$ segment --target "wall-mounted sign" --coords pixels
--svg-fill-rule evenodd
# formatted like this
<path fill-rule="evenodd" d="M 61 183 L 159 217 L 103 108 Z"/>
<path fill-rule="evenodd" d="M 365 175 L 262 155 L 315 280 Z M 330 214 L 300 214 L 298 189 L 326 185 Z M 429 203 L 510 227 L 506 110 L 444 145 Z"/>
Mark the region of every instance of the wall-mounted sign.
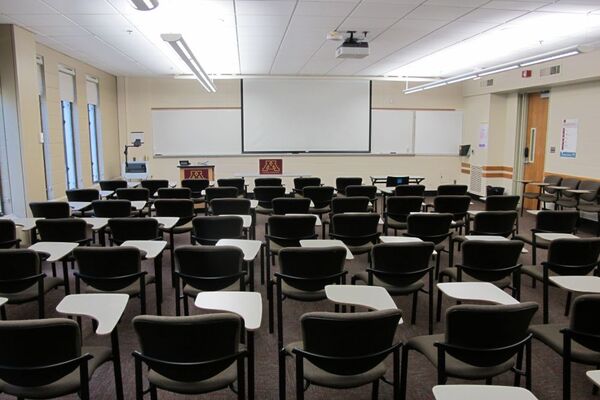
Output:
<path fill-rule="evenodd" d="M 283 159 L 259 159 L 259 174 L 264 175 L 279 175 L 283 173 Z"/>
<path fill-rule="evenodd" d="M 577 150 L 578 124 L 578 119 L 563 119 L 562 121 L 560 141 L 560 157 L 567 158 L 575 158 Z"/>

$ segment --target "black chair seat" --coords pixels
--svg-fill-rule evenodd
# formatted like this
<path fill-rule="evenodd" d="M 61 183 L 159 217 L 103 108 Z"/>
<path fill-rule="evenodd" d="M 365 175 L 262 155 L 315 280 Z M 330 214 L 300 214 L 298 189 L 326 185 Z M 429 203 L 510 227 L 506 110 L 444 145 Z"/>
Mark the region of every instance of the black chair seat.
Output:
<path fill-rule="evenodd" d="M 159 230 L 163 231 L 164 232 L 172 232 L 175 234 L 185 233 L 190 232 L 193 230 L 193 226 L 192 221 L 190 221 L 185 224 L 178 226 L 174 226 L 171 228 L 164 228 L 159 226 Z"/>
<path fill-rule="evenodd" d="M 37 299 L 38 295 L 38 285 L 34 283 L 34 285 L 22 291 L 11 293 L 0 293 L 0 297 L 4 297 L 8 299 L 8 304 L 20 304 L 28 302 Z M 47 293 L 58 286 L 63 285 L 64 282 L 62 278 L 54 277 L 45 277 L 44 280 L 44 293 Z"/>
<path fill-rule="evenodd" d="M 544 194 L 539 195 L 539 197 L 538 197 L 541 202 L 555 202 L 557 199 L 557 195 L 555 194 L 544 193 Z"/>
<path fill-rule="evenodd" d="M 532 199 L 538 199 L 540 195 L 540 193 L 538 192 L 526 192 L 522 194 L 525 198 Z"/>
<path fill-rule="evenodd" d="M 559 354 L 563 355 L 563 335 L 560 330 L 569 326 L 565 324 L 546 324 L 544 325 L 534 325 L 530 327 L 530 331 L 533 335 L 533 337 L 541 341 Z M 596 365 L 600 364 L 600 352 L 596 352 L 578 344 L 576 341 L 571 341 L 571 360 L 577 362 L 592 365 Z"/>
<path fill-rule="evenodd" d="M 80 387 L 80 373 L 78 367 L 75 370 L 61 379 L 53 383 L 41 386 L 31 387 L 18 386 L 12 385 L 0 380 L 0 387 L 3 393 L 16 396 L 20 398 L 43 399 L 60 397 L 78 391 Z M 91 377 L 94 372 L 100 365 L 108 360 L 112 357 L 112 350 L 108 347 L 87 347 L 83 346 L 81 350 L 81 354 L 88 353 L 93 356 L 88 362 L 88 376 Z"/>
<path fill-rule="evenodd" d="M 285 296 L 295 300 L 306 301 L 314 301 L 325 300 L 327 297 L 324 290 L 311 291 L 307 291 L 295 288 L 291 286 L 285 282 L 282 282 L 282 292 Z"/>
<path fill-rule="evenodd" d="M 424 283 L 421 279 L 409 285 L 405 286 L 396 286 L 389 284 L 374 276 L 373 277 L 373 286 L 379 286 L 384 288 L 392 295 L 405 295 L 413 293 L 423 288 L 424 287 Z M 368 271 L 362 271 L 354 275 L 355 278 L 367 284 L 368 282 Z"/>
<path fill-rule="evenodd" d="M 368 242 L 368 243 L 361 245 L 356 246 L 346 245 L 350 252 L 354 255 L 362 254 L 370 252 L 374 245 L 372 242 Z"/>
<path fill-rule="evenodd" d="M 115 293 L 126 294 L 130 296 L 136 296 L 140 294 L 140 284 L 139 280 L 137 280 L 129 285 L 121 289 L 115 290 L 109 292 L 100 290 L 91 286 L 87 286 L 84 293 Z M 145 275 L 145 281 L 146 285 L 150 284 L 155 283 L 155 275 Z"/>
<path fill-rule="evenodd" d="M 556 204 L 562 207 L 573 208 L 575 208 L 577 205 L 577 201 L 575 198 L 563 197 L 556 201 Z"/>
<path fill-rule="evenodd" d="M 183 294 L 190 297 L 195 298 L 199 293 L 204 292 L 201 290 L 193 287 L 193 286 L 186 284 L 183 288 Z M 240 285 L 239 281 L 237 281 L 227 287 L 219 290 L 221 291 L 239 291 L 240 289 Z M 243 277 L 244 281 L 245 283 L 245 280 Z"/>
<path fill-rule="evenodd" d="M 332 374 L 322 369 L 317 367 L 305 358 L 304 363 L 304 379 L 319 386 L 340 389 L 354 388 L 368 384 L 384 376 L 387 369 L 383 361 L 371 369 L 363 373 L 354 375 L 342 375 Z M 303 349 L 303 343 L 299 341 L 286 345 L 284 349 L 287 354 L 292 355 L 293 348 Z"/>
<path fill-rule="evenodd" d="M 231 366 L 214 376 L 205 380 L 195 382 L 181 381 L 176 381 L 168 378 L 152 370 L 148 371 L 148 379 L 150 383 L 161 389 L 182 394 L 198 394 L 211 392 L 225 388 L 234 383 L 237 379 L 237 367 L 235 361 Z"/>
<path fill-rule="evenodd" d="M 405 222 L 398 221 L 388 216 L 387 221 L 387 225 L 389 228 L 398 229 L 407 229 L 407 223 Z"/>
<path fill-rule="evenodd" d="M 549 248 L 550 242 L 550 241 L 539 238 L 536 239 L 536 244 L 538 248 L 547 249 Z M 516 235 L 514 239 L 523 241 L 524 242 L 528 244 L 533 245 L 533 242 L 531 238 L 521 235 Z"/>
<path fill-rule="evenodd" d="M 317 214 L 321 215 L 326 213 L 330 213 L 331 211 L 331 210 L 330 206 L 324 206 L 326 207 L 315 208 L 317 207 L 313 208 L 314 207 L 309 208 L 309 213 L 313 214 Z"/>
<path fill-rule="evenodd" d="M 596 204 L 588 203 L 589 204 L 584 203 L 580 203 L 577 208 L 578 208 L 578 210 L 586 212 L 592 212 L 592 213 L 596 212 L 600 212 L 600 204 Z"/>
<path fill-rule="evenodd" d="M 449 277 L 453 281 L 458 281 L 458 268 L 454 267 L 444 269 L 440 272 L 440 276 L 444 276 Z M 503 289 L 511 285 L 512 281 L 511 277 L 508 276 L 500 280 L 491 282 L 489 282 L 502 289 Z M 461 282 L 482 282 L 479 280 L 474 278 L 464 271 L 463 270 Z"/>
<path fill-rule="evenodd" d="M 260 205 L 258 205 L 255 209 L 256 213 L 267 215 L 268 215 L 272 214 L 273 210 L 274 209 L 270 208 L 263 207 Z"/>
<path fill-rule="evenodd" d="M 514 364 L 514 360 L 511 359 L 499 365 L 491 367 L 480 367 L 467 364 L 446 353 L 445 361 L 446 373 L 450 376 L 466 379 L 484 379 L 488 377 L 492 377 L 509 371 Z M 420 336 L 409 339 L 405 346 L 418 351 L 424 355 L 436 368 L 438 364 L 438 350 L 433 343 L 445 341 L 445 334 L 435 334 L 437 335 Z"/>

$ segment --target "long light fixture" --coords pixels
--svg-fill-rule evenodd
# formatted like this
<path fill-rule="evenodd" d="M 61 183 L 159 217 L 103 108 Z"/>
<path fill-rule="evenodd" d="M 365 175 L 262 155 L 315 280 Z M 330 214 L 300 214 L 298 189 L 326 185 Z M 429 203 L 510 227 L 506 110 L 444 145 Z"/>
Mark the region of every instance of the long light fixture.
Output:
<path fill-rule="evenodd" d="M 475 73 L 469 72 L 444 79 L 413 87 L 404 91 L 404 94 L 409 94 L 438 87 L 472 79 L 478 79 L 482 77 L 519 68 L 567 57 L 579 54 L 583 51 L 580 46 L 571 46 L 571 47 L 555 51 L 545 53 L 535 56 L 522 59 L 512 62 L 506 63 L 483 69 Z"/>
<path fill-rule="evenodd" d="M 129 0 L 129 1 L 132 6 L 133 7 L 139 11 L 149 11 L 155 9 L 159 4 L 158 0 Z"/>
<path fill-rule="evenodd" d="M 211 79 L 204 70 L 183 38 L 181 34 L 162 34 L 161 38 L 171 45 L 171 46 L 186 64 L 203 87 L 209 92 L 216 92 L 216 89 Z"/>

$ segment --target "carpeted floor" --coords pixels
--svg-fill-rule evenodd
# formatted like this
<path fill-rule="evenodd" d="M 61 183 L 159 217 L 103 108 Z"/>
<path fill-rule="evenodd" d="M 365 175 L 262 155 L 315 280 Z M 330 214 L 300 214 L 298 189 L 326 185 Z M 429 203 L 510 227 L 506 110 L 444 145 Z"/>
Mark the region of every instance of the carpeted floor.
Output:
<path fill-rule="evenodd" d="M 263 325 L 256 335 L 256 399 L 278 399 L 277 378 L 278 371 L 276 336 L 268 334 L 266 287 L 260 285 L 257 261 L 256 288 L 263 295 Z M 562 362 L 560 357 L 544 345 L 534 341 L 533 350 L 533 393 L 541 400 L 557 400 L 562 398 Z M 119 327 L 125 399 L 134 399 L 134 368 L 131 354 L 137 347 L 137 339 L 130 322 L 140 311 L 138 299 L 131 299 Z M 412 400 L 433 399 L 432 388 L 436 383 L 436 371 L 424 357 L 415 352 L 411 352 L 407 390 L 407 399 Z M 284 337 L 286 343 L 300 339 L 299 318 L 303 313 L 311 311 L 333 311 L 333 305 L 328 302 L 302 303 L 287 299 L 284 303 Z M 410 324 L 411 297 L 394 298 L 398 307 L 404 311 L 406 323 L 398 327 L 397 339 L 403 341 L 413 336 L 427 334 L 427 297 L 422 294 L 418 305 L 416 326 Z M 115 399 L 112 364 L 107 363 L 96 371 L 91 381 L 91 399 Z M 306 391 L 305 399 L 370 399 L 370 386 L 349 390 L 331 390 L 312 386 Z M 592 395 L 592 385 L 585 376 L 585 371 L 595 368 L 575 364 L 572 371 L 572 399 L 592 399 L 598 397 Z M 163 259 L 164 292 L 163 315 L 175 315 L 174 290 L 170 287 L 169 268 L 169 252 L 165 252 Z M 564 323 L 568 319 L 564 316 L 565 292 L 552 288 L 550 292 L 550 323 Z M 541 313 L 542 285 L 533 290 L 530 279 L 524 277 L 522 285 L 522 301 L 535 301 L 541 306 L 532 323 L 537 324 L 542 322 Z M 37 318 L 37 305 L 32 303 L 21 306 L 7 306 L 8 319 Z M 233 399 L 237 396 L 229 390 L 198 396 L 182 396 L 159 391 L 159 399 L 182 398 Z M 62 316 L 54 309 L 63 296 L 63 290 L 59 289 L 47 294 L 46 313 L 47 318 Z M 110 338 L 94 336 L 91 323 L 84 319 L 84 343 L 90 345 L 104 344 L 110 347 Z M 287 394 L 289 399 L 295 399 L 294 366 L 292 360 L 287 361 Z M 350 276 L 366 267 L 367 260 L 366 254 L 346 263 Z M 532 215 L 526 214 L 520 221 L 521 234 L 529 231 L 535 221 Z M 147 303 L 149 313 L 155 313 L 154 287 L 149 287 Z M 380 399 L 390 399 L 392 395 L 391 386 L 382 383 L 380 390 Z M 494 384 L 512 385 L 513 374 L 506 374 L 494 380 Z M 265 216 L 258 216 L 257 237 L 263 240 Z M 582 227 L 579 232 L 580 236 L 590 236 L 596 227 L 590 224 Z M 442 333 L 444 329 L 444 319 L 434 327 L 434 333 Z M 182 235 L 176 239 L 176 244 L 188 244 L 189 237 Z M 448 266 L 447 254 L 442 254 L 441 267 Z M 529 254 L 521 257 L 522 264 L 529 264 L 531 259 Z M 144 266 L 151 274 L 153 270 L 152 262 L 145 262 Z M 204 312 L 191 306 L 191 314 L 199 314 Z M 539 251 L 538 260 L 545 260 L 545 251 Z M 453 304 L 446 297 L 443 309 Z M 449 384 L 463 383 L 455 379 L 449 379 Z M 481 208 L 482 203 L 477 202 L 473 208 Z M 460 252 L 454 260 L 460 261 Z M 45 265 L 46 271 L 50 273 L 49 265 Z M 0 394 L 0 399 L 9 398 Z"/>

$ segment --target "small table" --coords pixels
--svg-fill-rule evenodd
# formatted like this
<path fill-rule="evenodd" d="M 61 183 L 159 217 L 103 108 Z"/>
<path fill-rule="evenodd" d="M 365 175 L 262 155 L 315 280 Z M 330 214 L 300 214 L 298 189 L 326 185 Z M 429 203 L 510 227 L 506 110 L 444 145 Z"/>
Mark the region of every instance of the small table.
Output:
<path fill-rule="evenodd" d="M 389 176 L 385 176 L 379 175 L 381 176 L 369 176 L 370 179 L 373 186 L 374 185 L 380 183 L 387 183 L 387 177 Z M 424 180 L 425 180 L 425 177 L 419 176 L 409 176 L 408 178 L 408 182 L 410 183 L 414 183 L 418 184 Z M 388 175 L 391 176 L 397 176 L 401 177 L 407 175 L 398 174 L 400 175 Z"/>
<path fill-rule="evenodd" d="M 8 299 L 3 297 L 0 297 L 0 312 L 1 318 L 2 320 L 6 320 L 6 312 L 4 306 L 8 301 Z"/>
<path fill-rule="evenodd" d="M 549 187 L 547 186 L 552 186 L 552 184 L 545 182 L 532 182 L 529 184 L 536 186 L 538 186 L 540 195 L 543 194 L 544 188 Z M 540 210 L 540 202 L 539 196 L 537 200 L 537 205 L 536 209 Z"/>
<path fill-rule="evenodd" d="M 28 248 L 40 253 L 48 254 L 46 261 L 53 263 L 58 261 L 62 261 L 64 285 L 65 287 L 65 294 L 70 294 L 70 288 L 67 263 L 64 257 L 71 253 L 78 245 L 78 243 L 68 242 L 41 242 L 37 242 Z"/>
<path fill-rule="evenodd" d="M 148 202 L 143 200 L 140 200 L 136 201 L 131 201 L 131 207 L 136 210 L 142 211 L 145 206 L 146 208 L 147 203 Z"/>
<path fill-rule="evenodd" d="M 151 217 L 157 221 L 160 226 L 165 229 L 170 229 L 174 227 L 177 223 L 179 221 L 179 217 Z"/>
<path fill-rule="evenodd" d="M 315 218 L 315 226 L 322 226 L 322 221 L 318 215 L 312 214 L 293 213 L 284 214 L 287 216 L 311 216 Z"/>
<path fill-rule="evenodd" d="M 438 385 L 433 387 L 433 393 L 436 400 L 468 400 L 472 399 L 499 400 L 538 400 L 531 392 L 524 388 L 511 386 L 477 385 L 472 385 Z"/>
<path fill-rule="evenodd" d="M 550 276 L 548 279 L 559 287 L 566 290 L 570 292 L 587 293 L 597 294 L 600 293 L 600 277 L 596 276 L 587 275 L 583 276 Z"/>
<path fill-rule="evenodd" d="M 254 399 L 255 386 L 254 347 L 254 332 L 260 328 L 262 317 L 262 299 L 260 293 L 251 292 L 222 291 L 224 292 L 202 292 L 197 295 L 194 303 L 196 307 L 209 310 L 219 310 L 233 313 L 242 317 L 247 335 L 248 357 L 248 395 L 249 399 Z"/>
<path fill-rule="evenodd" d="M 300 247 L 311 248 L 336 247 L 342 247 L 346 249 L 346 260 L 350 260 L 354 259 L 354 257 L 346 245 L 342 241 L 335 239 L 308 239 L 304 240 L 300 240 Z"/>
<path fill-rule="evenodd" d="M 115 193 L 113 190 L 100 190 L 99 193 L 102 198 L 107 198 L 111 196 Z"/>
<path fill-rule="evenodd" d="M 362 306 L 376 311 L 390 309 L 398 309 L 389 293 L 385 288 L 378 286 L 354 285 L 326 285 L 325 288 L 326 297 L 335 303 L 346 304 L 354 306 Z M 401 318 L 399 324 L 404 323 Z"/>
<path fill-rule="evenodd" d="M 422 242 L 422 239 L 416 237 L 402 236 L 380 236 L 379 239 L 382 243 L 403 243 L 418 242 Z M 432 254 L 433 256 L 437 255 L 437 251 L 435 249 Z"/>
<path fill-rule="evenodd" d="M 254 261 L 260 250 L 261 253 L 261 270 L 264 270 L 264 250 L 263 243 L 258 240 L 232 239 L 221 239 L 217 241 L 216 246 L 233 246 L 241 249 L 244 255 L 244 261 L 248 263 L 248 269 L 250 280 L 250 291 L 254 291 Z"/>
<path fill-rule="evenodd" d="M 68 203 L 71 210 L 76 211 L 80 211 L 85 208 L 89 207 L 91 204 L 91 202 L 71 201 L 68 202 Z"/>
<path fill-rule="evenodd" d="M 490 241 L 508 241 L 509 239 L 505 237 L 501 236 L 493 235 L 467 235 L 463 237 L 466 240 L 471 240 Z"/>
<path fill-rule="evenodd" d="M 96 335 L 111 335 L 111 340 L 114 371 L 116 378 L 116 383 L 117 399 L 123 400 L 123 391 L 121 375 L 121 368 L 117 324 L 122 316 L 128 301 L 129 296 L 125 294 L 79 294 L 69 295 L 63 298 L 57 306 L 56 310 L 60 313 L 69 315 L 84 316 L 90 317 L 97 322 Z"/>
<path fill-rule="evenodd" d="M 85 221 L 88 225 L 90 225 L 92 230 L 94 231 L 98 231 L 107 226 L 109 218 L 97 217 L 86 217 L 82 218 L 79 218 Z"/>
<path fill-rule="evenodd" d="M 517 180 L 517 182 L 522 184 L 521 203 L 521 216 L 523 216 L 524 204 L 524 194 L 526 190 L 526 186 L 534 181 L 530 180 Z"/>
<path fill-rule="evenodd" d="M 451 298 L 462 301 L 478 301 L 504 305 L 519 304 L 517 300 L 493 284 L 488 282 L 447 282 L 445 283 L 437 283 L 438 289 Z"/>
<path fill-rule="evenodd" d="M 527 210 L 527 213 L 534 215 L 540 214 L 539 213 L 543 210 L 536 209 L 538 210 Z"/>
<path fill-rule="evenodd" d="M 549 233 L 537 232 L 539 233 L 535 233 L 536 237 L 541 239 L 543 240 L 552 241 L 558 239 L 578 239 L 579 237 L 575 235 L 567 233 Z"/>
<path fill-rule="evenodd" d="M 36 221 L 43 218 L 28 217 L 22 218 L 23 217 L 18 217 L 12 214 L 4 215 L 0 219 L 9 219 L 13 221 L 15 225 L 20 226 L 22 231 L 26 232 L 29 231 L 30 239 L 31 244 L 35 243 L 37 235 L 36 230 Z"/>
<path fill-rule="evenodd" d="M 599 386 L 600 386 L 600 370 L 592 370 L 586 372 L 586 376 L 592 381 L 594 385 Z"/>
<path fill-rule="evenodd" d="M 129 240 L 122 243 L 121 246 L 126 246 L 138 248 L 143 254 L 143 259 L 154 260 L 154 265 L 156 284 L 155 283 L 157 307 L 157 315 L 161 315 L 161 308 L 163 296 L 162 291 L 162 253 L 167 245 L 167 241 L 139 240 Z"/>

